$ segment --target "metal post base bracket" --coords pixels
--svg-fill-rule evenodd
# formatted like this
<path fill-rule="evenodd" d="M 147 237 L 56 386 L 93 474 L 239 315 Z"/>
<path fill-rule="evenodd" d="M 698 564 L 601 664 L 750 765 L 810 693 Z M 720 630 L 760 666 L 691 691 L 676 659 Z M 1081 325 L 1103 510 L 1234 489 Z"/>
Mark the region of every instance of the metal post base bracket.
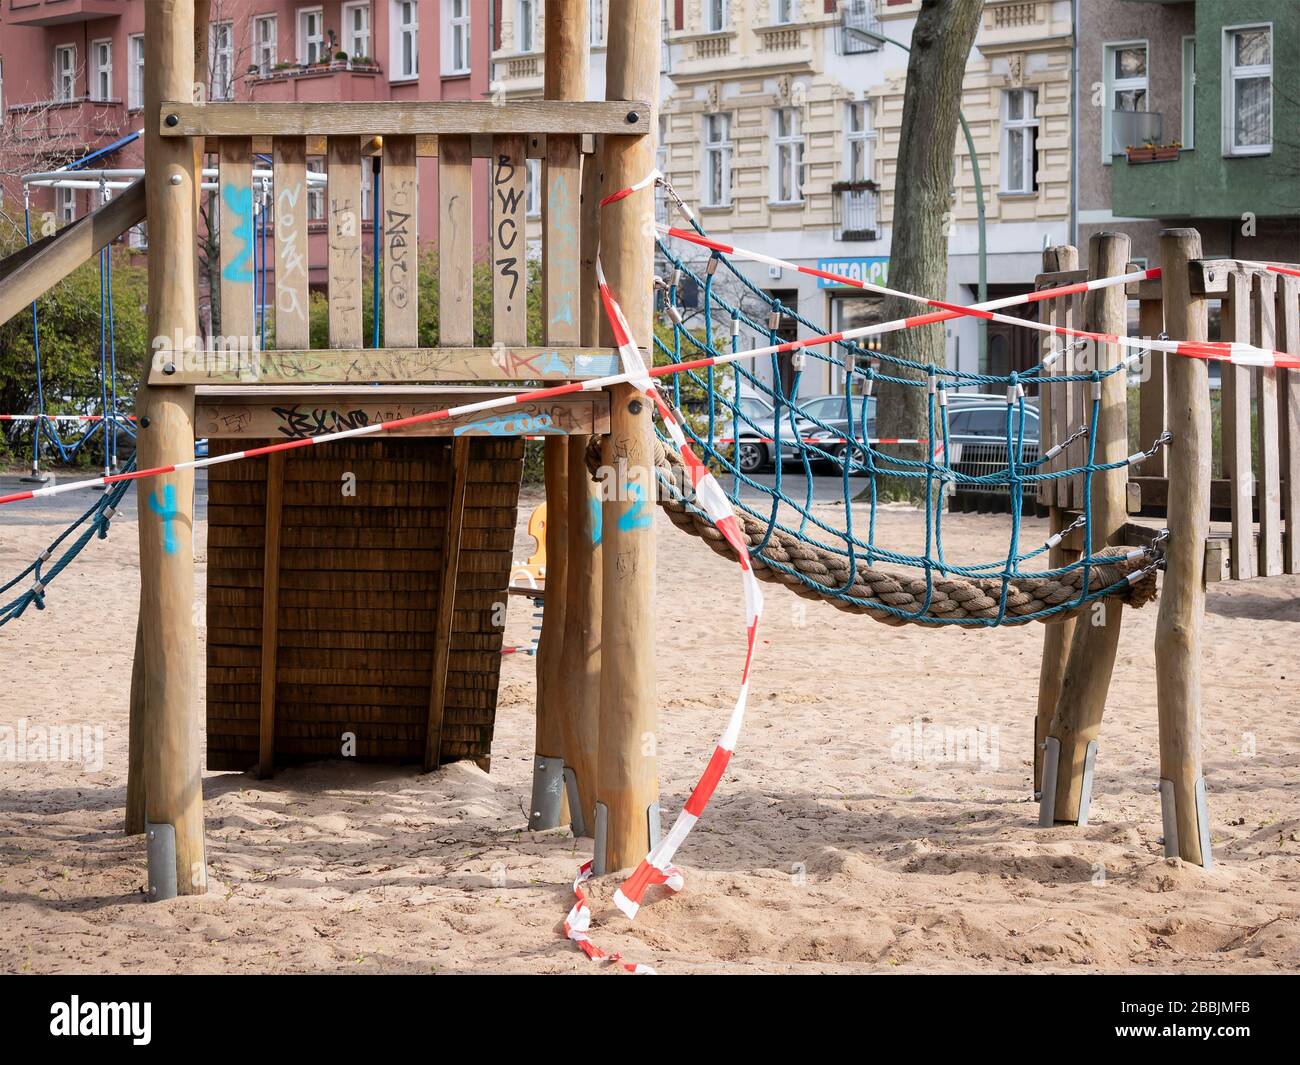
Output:
<path fill-rule="evenodd" d="M 1060 749 L 1059 742 L 1055 737 L 1048 737 L 1044 742 L 1041 781 L 1039 827 L 1052 827 L 1054 822 L 1056 787 Z"/>
<path fill-rule="evenodd" d="M 171 825 L 163 823 L 157 824 L 146 822 L 146 836 L 148 883 L 148 895 L 151 902 L 171 899 L 177 897 L 176 842 L 175 828 Z"/>
<path fill-rule="evenodd" d="M 608 809 L 605 804 L 597 802 L 595 808 L 594 847 L 593 852 L 593 873 L 598 876 L 605 875 L 607 871 L 607 855 L 606 850 L 608 826 Z"/>
<path fill-rule="evenodd" d="M 1180 857 L 1176 795 L 1173 782 L 1162 778 L 1159 785 L 1163 831 L 1164 853 L 1165 857 Z M 1205 780 L 1203 776 L 1194 783 L 1194 798 L 1196 809 L 1196 820 L 1203 868 L 1210 869 L 1213 865 L 1206 797 Z"/>
<path fill-rule="evenodd" d="M 576 772 L 572 767 L 565 766 L 563 772 L 565 790 L 568 798 L 570 817 L 570 825 L 572 833 L 575 838 L 580 838 L 590 833 L 590 828 L 586 825 L 581 803 Z"/>
<path fill-rule="evenodd" d="M 538 755 L 535 759 L 529 825 L 531 830 L 544 830 L 559 827 L 564 795 L 564 766 L 562 758 Z"/>
<path fill-rule="evenodd" d="M 1048 736 L 1043 745 L 1043 755 L 1040 802 L 1039 827 L 1050 827 L 1057 823 L 1055 807 L 1060 755 L 1060 744 L 1057 738 Z M 1098 742 L 1092 739 L 1086 747 L 1080 794 L 1078 819 L 1072 823 L 1085 827 L 1088 823 Z"/>

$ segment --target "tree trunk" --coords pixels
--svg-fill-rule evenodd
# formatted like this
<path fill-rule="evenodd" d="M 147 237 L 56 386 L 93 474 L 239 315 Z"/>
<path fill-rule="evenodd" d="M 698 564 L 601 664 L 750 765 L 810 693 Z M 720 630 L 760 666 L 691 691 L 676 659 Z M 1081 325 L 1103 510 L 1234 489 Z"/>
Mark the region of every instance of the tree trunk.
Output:
<path fill-rule="evenodd" d="M 950 193 L 955 178 L 955 146 L 965 67 L 983 9 L 982 0 L 924 0 L 912 37 L 897 164 L 889 276 L 890 288 L 943 300 L 947 281 L 948 234 L 954 206 Z M 878 386 L 877 435 L 884 438 L 922 439 L 928 436 L 927 389 L 881 382 Z M 945 366 L 945 325 L 941 323 L 894 333 L 884 337 L 884 351 L 926 365 Z M 921 307 L 913 301 L 888 297 L 885 302 L 886 321 L 920 313 Z M 883 488 L 887 494 L 914 494 L 919 482 L 900 480 Z M 930 452 L 928 446 L 900 446 L 889 450 L 908 458 L 922 458 Z M 888 365 L 885 371 L 894 376 L 924 378 L 922 371 Z"/>

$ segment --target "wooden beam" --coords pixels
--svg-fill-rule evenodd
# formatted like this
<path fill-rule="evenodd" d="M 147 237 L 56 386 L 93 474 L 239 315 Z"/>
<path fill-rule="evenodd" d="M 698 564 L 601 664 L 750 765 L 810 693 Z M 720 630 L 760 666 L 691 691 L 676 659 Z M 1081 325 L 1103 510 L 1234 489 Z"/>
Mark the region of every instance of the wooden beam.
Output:
<path fill-rule="evenodd" d="M 1211 425 L 1208 368 L 1203 360 L 1178 358 L 1168 363 L 1169 428 L 1174 438 L 1169 447 L 1169 478 L 1171 487 L 1167 519 L 1169 532 L 1155 641 L 1158 695 L 1161 792 L 1165 829 L 1165 853 L 1208 867 L 1209 826 L 1199 817 L 1204 803 L 1200 736 L 1202 631 L 1205 600 L 1204 580 L 1205 544 L 1209 521 L 1208 492 L 1211 470 Z M 1208 318 L 1205 298 L 1194 295 L 1188 282 L 1190 261 L 1199 258 L 1202 239 L 1194 229 L 1171 229 L 1161 233 L 1161 259 L 1166 327 L 1172 336 L 1198 343 L 1208 338 Z"/>
<path fill-rule="evenodd" d="M 290 103 L 211 103 L 169 102 L 160 106 L 157 128 L 162 137 L 293 136 L 382 136 L 414 134 L 458 135 L 485 134 L 617 134 L 643 136 L 651 134 L 651 105 L 644 101 L 583 102 L 519 99 L 504 107 L 490 101 L 332 102 Z M 658 41 L 653 44 L 657 63 Z"/>
<path fill-rule="evenodd" d="M 237 384 L 284 385 L 329 385 L 412 384 L 446 382 L 512 382 L 581 380 L 615 375 L 621 371 L 617 354 L 608 348 L 519 345 L 494 347 L 403 347 L 275 350 L 248 353 L 196 352 L 193 357 L 182 357 L 169 374 L 164 367 L 154 367 L 150 383 L 208 385 Z"/>
<path fill-rule="evenodd" d="M 334 389 L 324 385 L 312 390 L 258 390 L 256 385 L 240 389 L 200 390 L 197 400 L 196 423 L 201 436 L 212 438 L 257 439 L 297 439 L 421 414 L 494 398 L 504 390 L 422 393 L 415 389 Z M 385 433 L 391 436 L 542 436 L 608 432 L 610 420 L 608 396 L 600 392 L 553 397 L 545 401 L 515 405 L 413 424 Z"/>
<path fill-rule="evenodd" d="M 101 207 L 27 249 L 22 249 L 0 262 L 0 325 L 7 321 L 130 228 L 144 220 L 146 211 L 146 188 L 142 178 Z"/>
<path fill-rule="evenodd" d="M 440 763 L 443 724 L 445 715 L 448 664 L 453 623 L 466 490 L 469 466 L 470 441 L 459 437 L 448 447 L 451 470 L 438 591 L 438 611 L 433 637 L 433 654 L 431 670 L 430 695 L 424 763 L 424 772 L 435 770 Z"/>
<path fill-rule="evenodd" d="M 1250 579 L 1257 575 L 1256 559 L 1249 549 L 1253 536 L 1255 483 L 1253 472 L 1252 439 L 1251 367 L 1223 363 L 1221 367 L 1221 438 L 1225 472 L 1231 485 L 1231 498 L 1233 539 L 1232 562 L 1234 580 Z M 1222 334 L 1225 340 L 1249 343 L 1251 336 L 1251 277 L 1247 272 L 1235 271 L 1228 276 L 1227 292 L 1222 311 Z"/>
<path fill-rule="evenodd" d="M 1198 296 L 1227 295 L 1231 292 L 1231 276 L 1245 274 L 1249 285 L 1250 276 L 1268 272 L 1263 264 L 1240 260 L 1221 259 L 1201 259 L 1189 264 L 1188 270 L 1190 293 Z"/>
<path fill-rule="evenodd" d="M 394 347 L 413 347 L 419 344 L 419 290 L 418 279 L 419 257 L 419 209 L 417 183 L 418 167 L 415 138 L 411 136 L 393 135 L 384 140 L 382 176 L 383 186 L 382 217 L 378 222 L 382 228 L 383 266 L 382 329 L 385 344 Z"/>
<path fill-rule="evenodd" d="M 626 491 L 603 503 L 603 588 L 601 706 L 597 788 L 598 820 L 604 814 L 604 849 L 594 854 L 597 873 L 633 866 L 649 851 L 652 817 L 657 816 L 658 785 L 654 738 L 657 729 L 654 632 L 655 502 L 657 493 L 651 403 L 630 383 L 611 388 L 611 431 L 605 442 L 603 461 L 611 470 L 624 463 Z M 653 217 L 654 188 L 647 187 L 608 206 L 601 213 L 603 263 L 610 289 L 621 302 L 634 342 L 646 346 L 652 343 Z M 659 78 L 659 12 L 656 0 L 611 0 L 608 23 L 607 99 L 643 100 L 655 94 Z M 655 166 L 653 137 L 605 135 L 604 191 L 607 195 L 640 181 Z M 652 349 L 642 351 L 647 365 L 652 361 Z"/>
<path fill-rule="evenodd" d="M 206 892 L 200 756 L 194 686 L 197 652 L 194 624 L 193 509 L 193 472 L 182 470 L 138 482 L 142 627 L 144 635 L 146 728 L 145 777 L 146 820 L 150 825 L 170 826 L 174 833 L 174 863 L 167 867 L 169 833 L 164 829 L 150 846 L 149 897 L 164 898 L 173 893 L 190 894 Z M 184 139 L 165 140 L 146 128 L 144 165 L 155 178 L 146 188 L 151 250 L 148 275 L 148 335 L 156 337 L 197 334 L 195 248 L 197 233 L 196 155 L 192 143 Z M 157 0 L 145 6 L 145 109 L 152 114 L 164 98 L 189 94 L 194 76 L 194 0 Z M 155 388 L 143 383 L 137 393 L 138 457 L 142 467 L 171 465 L 193 459 L 193 389 Z"/>
<path fill-rule="evenodd" d="M 280 561 L 285 452 L 267 454 L 264 552 L 263 557 L 262 635 L 260 674 L 259 777 L 270 777 L 274 771 L 277 656 L 279 635 L 278 624 Z"/>
<path fill-rule="evenodd" d="M 1060 623 L 1043 627 L 1043 653 L 1040 669 L 1035 722 L 1033 790 L 1036 798 L 1041 788 L 1043 749 L 1058 700 L 1075 621 L 1069 617 Z M 1075 427 L 1061 424 L 1065 410 L 1063 391 L 1070 386 L 1058 383 L 1040 388 L 1040 454 L 1069 435 Z M 1044 277 L 1055 277 L 1060 273 L 1075 273 L 1078 261 L 1078 249 L 1068 245 L 1048 248 L 1043 252 Z M 1040 490 L 1049 503 L 1048 512 L 1050 532 L 1062 532 L 1072 521 L 1055 501 L 1064 482 L 1053 480 L 1041 483 Z M 1063 567 L 1078 557 L 1078 552 L 1062 541 L 1050 550 L 1048 564 L 1052 569 Z M 1056 324 L 1056 319 L 1063 316 L 1063 304 L 1059 298 L 1039 303 L 1041 320 Z M 1049 354 L 1057 344 L 1056 334 L 1044 334 L 1042 338 L 1043 356 Z M 1072 368 L 1068 363 L 1051 368 L 1051 377 L 1070 373 Z M 1061 469 L 1072 459 L 1067 455 L 1053 461 L 1048 470 Z"/>
<path fill-rule="evenodd" d="M 275 343 L 280 349 L 300 349 L 310 347 L 309 299 L 306 147 L 303 138 L 277 138 L 273 140 L 275 280 Z"/>
<path fill-rule="evenodd" d="M 1281 505 L 1281 455 L 1279 413 L 1279 376 L 1289 371 L 1260 367 L 1255 370 L 1256 418 L 1256 439 L 1259 457 L 1259 468 L 1254 495 L 1259 518 L 1258 574 L 1265 577 L 1281 575 L 1284 571 Z M 1276 309 L 1277 274 L 1259 273 L 1253 278 L 1251 294 L 1251 343 L 1266 350 L 1275 350 L 1277 335 Z"/>
<path fill-rule="evenodd" d="M 1281 423 L 1283 487 L 1283 515 L 1285 520 L 1284 569 L 1288 574 L 1300 573 L 1300 371 L 1291 370 L 1283 373 L 1279 385 L 1279 419 Z M 1278 348 L 1292 355 L 1300 355 L 1300 278 L 1281 275 L 1277 287 Z"/>
<path fill-rule="evenodd" d="M 361 238 L 362 234 L 361 173 L 360 143 L 353 136 L 331 136 L 328 143 L 328 316 L 330 348 L 358 348 L 362 346 L 363 319 Z"/>
<path fill-rule="evenodd" d="M 1099 735 L 1120 638 L 1123 606 L 1116 596 L 1095 603 L 1092 610 L 1076 621 L 1055 710 L 1047 735 L 1056 741 L 1057 760 L 1054 794 L 1042 793 L 1044 822 L 1049 811 L 1054 822 L 1086 823 L 1089 797 L 1085 782 L 1090 747 Z M 1127 520 L 1126 493 L 1127 467 L 1121 467 L 1091 476 L 1091 543 L 1084 546 L 1093 554 L 1118 542 Z M 1126 379 L 1123 370 L 1109 374 L 1100 383 L 1100 402 L 1093 461 L 1103 465 L 1121 462 L 1128 453 Z M 1127 295 L 1110 287 L 1090 293 L 1084 328 L 1112 335 L 1125 334 Z M 1130 243 L 1125 234 L 1097 233 L 1089 243 L 1089 274 L 1094 278 L 1113 276 L 1126 268 Z M 1119 345 L 1096 345 L 1096 369 L 1104 373 L 1121 363 Z"/>

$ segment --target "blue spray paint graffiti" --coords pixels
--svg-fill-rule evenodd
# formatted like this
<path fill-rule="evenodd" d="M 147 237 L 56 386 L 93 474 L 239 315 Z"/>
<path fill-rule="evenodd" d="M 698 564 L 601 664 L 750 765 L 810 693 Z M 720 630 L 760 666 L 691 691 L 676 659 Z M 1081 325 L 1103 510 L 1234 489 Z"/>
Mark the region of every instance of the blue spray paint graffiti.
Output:
<path fill-rule="evenodd" d="M 161 517 L 163 525 L 163 544 L 165 552 L 169 554 L 175 553 L 179 548 L 172 522 L 178 517 L 175 489 L 174 485 L 166 484 L 163 488 L 163 500 L 160 505 L 156 493 L 151 493 L 148 500 L 148 504 L 151 510 Z"/>
<path fill-rule="evenodd" d="M 635 531 L 648 528 L 653 524 L 653 516 L 645 511 L 644 490 L 641 485 L 635 483 L 628 485 L 628 495 L 634 504 L 620 516 L 618 524 L 619 530 L 625 532 Z"/>
<path fill-rule="evenodd" d="M 600 545 L 602 540 L 603 507 L 600 499 L 596 496 L 590 496 L 589 502 L 591 517 L 593 545 Z"/>
<path fill-rule="evenodd" d="M 542 366 L 542 372 L 554 372 L 562 374 L 567 374 L 567 368 L 556 351 L 546 352 Z"/>
<path fill-rule="evenodd" d="M 252 266 L 254 239 L 252 193 L 251 186 L 222 184 L 222 206 L 238 220 L 231 233 L 243 242 L 242 248 L 230 256 L 223 267 L 222 276 L 224 280 L 235 283 L 250 283 L 254 280 Z"/>

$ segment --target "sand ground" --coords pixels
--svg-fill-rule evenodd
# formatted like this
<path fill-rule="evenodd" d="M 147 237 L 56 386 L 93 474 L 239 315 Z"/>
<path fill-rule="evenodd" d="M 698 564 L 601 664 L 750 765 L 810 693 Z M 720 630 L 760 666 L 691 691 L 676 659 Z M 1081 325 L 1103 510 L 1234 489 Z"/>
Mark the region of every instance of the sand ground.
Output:
<path fill-rule="evenodd" d="M 771 590 L 746 731 L 714 803 L 678 858 L 688 880 L 681 896 L 653 898 L 632 925 L 609 905 L 614 878 L 593 883 L 597 941 L 666 972 L 1296 970 L 1300 961 L 1300 578 L 1213 585 L 1206 622 L 1203 737 L 1216 866 L 1210 873 L 1161 857 L 1156 704 L 1152 659 L 1155 607 L 1128 614 L 1097 765 L 1092 821 L 1086 828 L 1038 829 L 1029 784 L 1040 626 L 976 633 L 891 628 Z M 330 763 L 281 772 L 269 782 L 238 774 L 204 774 L 211 892 L 152 905 L 143 901 L 144 845 L 121 834 L 127 759 L 127 707 L 138 581 L 135 522 L 125 515 L 57 581 L 48 608 L 0 629 L 0 724 L 102 726 L 103 766 L 0 761 L 0 972 L 593 972 L 560 933 L 574 871 L 590 850 L 564 830 L 533 834 L 525 828 L 533 742 L 533 659 L 505 658 L 491 775 L 464 763 L 435 772 Z M 664 811 L 674 815 L 707 759 L 733 699 L 740 659 L 741 589 L 735 567 L 660 520 L 658 565 L 659 749 Z M 947 519 L 950 558 L 988 558 L 1005 548 L 1006 516 L 955 515 Z M 0 521 L 0 575 L 15 573 L 63 523 Z M 954 758 L 913 737 L 977 727 L 977 751 Z M 881 541 L 898 547 L 914 540 L 919 515 L 895 508 L 882 516 Z M 525 641 L 529 612 L 514 604 L 506 642 Z M 197 585 L 203 595 L 205 526 L 199 524 Z M 1045 537 L 1043 522 L 1028 521 L 1026 539 Z M 528 554 L 523 510 L 517 557 Z"/>

